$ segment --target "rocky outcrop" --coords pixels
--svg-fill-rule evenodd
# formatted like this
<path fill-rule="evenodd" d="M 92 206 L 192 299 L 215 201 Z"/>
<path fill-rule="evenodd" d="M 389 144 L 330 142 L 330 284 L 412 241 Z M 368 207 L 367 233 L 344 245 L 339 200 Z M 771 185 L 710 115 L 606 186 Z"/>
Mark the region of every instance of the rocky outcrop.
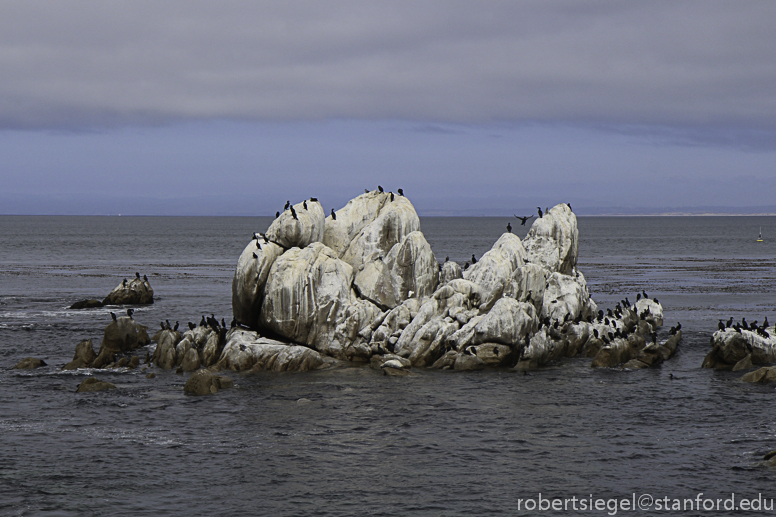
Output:
<path fill-rule="evenodd" d="M 153 291 L 147 279 L 137 276 L 131 280 L 124 279 L 119 285 L 114 288 L 102 302 L 103 305 L 121 305 L 130 304 L 134 305 L 147 304 L 153 304 Z"/>
<path fill-rule="evenodd" d="M 712 335 L 711 342 L 712 349 L 703 360 L 702 367 L 723 370 L 733 370 L 738 363 L 745 360 L 751 365 L 757 365 L 768 364 L 776 362 L 776 328 L 771 327 L 766 330 L 768 338 L 753 330 L 729 328 L 719 330 Z"/>
<path fill-rule="evenodd" d="M 17 369 L 30 370 L 42 367 L 48 365 L 42 359 L 31 357 L 29 357 L 24 359 L 15 365 L 12 369 Z"/>
<path fill-rule="evenodd" d="M 83 340 L 77 344 L 74 356 L 72 361 L 66 364 L 63 368 L 63 370 L 74 370 L 80 368 L 86 368 L 91 366 L 97 357 L 97 355 L 94 351 L 92 341 L 90 340 Z"/>
<path fill-rule="evenodd" d="M 122 316 L 108 324 L 105 329 L 101 348 L 107 349 L 116 352 L 128 352 L 147 345 L 151 342 L 147 332 L 147 328 L 139 324 L 133 319 L 127 316 Z"/>
<path fill-rule="evenodd" d="M 534 222 L 525 239 L 505 232 L 483 256 L 464 271 L 453 261 L 439 265 L 420 228 L 420 221 L 411 203 L 405 197 L 388 192 L 370 191 L 351 200 L 346 206 L 325 218 L 317 200 L 295 205 L 276 218 L 265 235 L 258 234 L 245 248 L 238 261 L 232 285 L 232 302 L 236 321 L 247 328 L 232 329 L 224 338 L 192 334 L 177 341 L 171 336 L 160 338 L 154 360 L 162 367 L 180 366 L 183 371 L 213 364 L 233 370 L 304 370 L 330 366 L 332 359 L 370 362 L 382 371 L 407 372 L 410 366 L 468 370 L 490 367 L 534 368 L 571 355 L 586 354 L 596 366 L 614 366 L 633 361 L 629 367 L 653 366 L 673 355 L 678 338 L 657 346 L 645 345 L 662 321 L 662 308 L 656 301 L 643 299 L 634 306 L 625 301 L 606 317 L 591 298 L 584 275 L 577 269 L 578 233 L 576 217 L 567 204 L 558 204 Z"/>

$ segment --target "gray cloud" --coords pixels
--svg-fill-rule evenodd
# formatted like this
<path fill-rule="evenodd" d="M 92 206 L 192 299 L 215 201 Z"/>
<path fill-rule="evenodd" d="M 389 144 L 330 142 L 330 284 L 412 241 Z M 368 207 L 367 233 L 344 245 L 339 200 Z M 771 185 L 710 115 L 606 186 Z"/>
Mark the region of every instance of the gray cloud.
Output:
<path fill-rule="evenodd" d="M 755 133 L 772 149 L 776 130 L 776 53 L 773 24 L 776 17 L 775 2 L 684 2 L 558 1 L 424 2 L 300 1 L 264 2 L 134 1 L 61 1 L 53 2 L 4 2 L 0 13 L 0 128 L 29 129 L 110 127 L 131 124 L 158 124 L 197 119 L 273 120 L 368 119 L 402 119 L 439 123 L 531 122 L 667 128 L 673 140 L 734 142 Z"/>

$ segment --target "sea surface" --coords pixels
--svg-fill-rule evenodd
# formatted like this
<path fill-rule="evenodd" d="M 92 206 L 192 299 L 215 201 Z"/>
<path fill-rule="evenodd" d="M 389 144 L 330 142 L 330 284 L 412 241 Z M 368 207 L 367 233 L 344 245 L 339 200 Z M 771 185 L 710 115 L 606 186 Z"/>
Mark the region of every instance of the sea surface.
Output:
<path fill-rule="evenodd" d="M 681 321 L 684 335 L 676 356 L 655 370 L 590 369 L 590 359 L 573 358 L 521 375 L 505 369 L 470 372 L 415 370 L 411 377 L 387 377 L 365 366 L 304 373 L 231 374 L 236 387 L 204 398 L 183 395 L 186 376 L 153 368 L 157 377 L 146 379 L 147 370 L 61 372 L 80 340 L 91 337 L 97 349 L 112 309 L 68 310 L 77 299 L 102 298 L 124 278 L 146 273 L 154 289 L 156 304 L 136 308 L 135 319 L 155 330 L 161 320 L 198 322 L 204 313 L 231 320 L 231 280 L 238 256 L 255 231 L 265 231 L 271 218 L 187 217 L 38 217 L 0 216 L 0 515 L 198 515 L 221 516 L 244 515 L 534 515 L 545 513 L 612 516 L 612 509 L 581 511 L 581 501 L 640 498 L 709 500 L 776 498 L 776 468 L 763 465 L 762 455 L 776 448 L 776 391 L 773 386 L 740 383 L 741 374 L 700 369 L 719 317 L 776 322 L 776 217 L 579 217 L 579 266 L 599 307 L 604 308 L 644 290 L 664 306 L 665 324 L 659 339 L 665 339 L 669 327 Z M 438 259 L 465 262 L 486 252 L 510 223 L 522 238 L 529 227 L 505 218 L 421 218 L 421 226 Z M 76 386 L 90 374 L 117 385 L 117 390 L 76 395 Z M 725 510 L 631 511 L 618 505 L 616 514 L 732 515 Z M 10 369 L 28 355 L 44 359 L 49 365 L 33 372 Z M 538 511 L 547 499 L 574 499 L 563 511 Z M 764 242 L 754 242 L 761 228 Z"/>

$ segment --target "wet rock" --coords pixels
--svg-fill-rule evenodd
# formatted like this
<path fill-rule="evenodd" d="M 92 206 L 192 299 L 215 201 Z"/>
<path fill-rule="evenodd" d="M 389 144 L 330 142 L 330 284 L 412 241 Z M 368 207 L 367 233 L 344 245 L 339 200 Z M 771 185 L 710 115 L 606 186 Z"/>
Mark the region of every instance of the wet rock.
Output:
<path fill-rule="evenodd" d="M 646 345 L 645 339 L 641 336 L 632 334 L 625 338 L 616 338 L 611 342 L 600 349 L 591 363 L 591 367 L 614 367 L 626 363 L 632 359 L 636 358 Z"/>
<path fill-rule="evenodd" d="M 190 372 L 198 370 L 201 366 L 201 362 L 197 350 L 191 347 L 184 355 L 181 366 L 184 372 Z"/>
<path fill-rule="evenodd" d="M 184 391 L 186 394 L 200 396 L 218 393 L 218 389 L 224 389 L 233 387 L 233 381 L 228 377 L 216 375 L 207 369 L 202 368 L 194 372 L 184 385 Z"/>
<path fill-rule="evenodd" d="M 69 307 L 71 309 L 81 309 L 96 308 L 103 307 L 103 303 L 101 301 L 94 299 L 87 299 L 76 302 Z"/>
<path fill-rule="evenodd" d="M 156 348 L 150 359 L 156 365 L 164 369 L 173 369 L 177 364 L 176 345 L 188 335 L 189 343 L 193 343 L 197 335 L 203 335 L 213 331 L 207 327 L 196 327 L 194 331 L 189 330 L 183 335 L 175 331 L 169 330 L 162 331 L 159 335 Z M 184 355 L 181 354 L 181 361 Z"/>
<path fill-rule="evenodd" d="M 751 372 L 745 374 L 741 377 L 741 381 L 752 383 L 761 383 L 763 384 L 771 382 L 776 382 L 776 367 L 763 367 Z"/>
<path fill-rule="evenodd" d="M 477 355 L 464 354 L 466 353 L 457 355 L 454 365 L 454 370 L 465 371 L 479 370 L 485 368 L 485 363 Z"/>
<path fill-rule="evenodd" d="M 77 388 L 77 392 L 87 392 L 102 391 L 110 389 L 116 389 L 116 386 L 113 384 L 108 382 L 102 381 L 94 377 L 89 377 L 79 384 Z"/>
<path fill-rule="evenodd" d="M 254 239 L 245 248 L 238 260 L 232 283 L 232 306 L 234 317 L 236 321 L 251 328 L 258 328 L 265 287 L 269 272 L 276 259 L 283 253 L 284 249 L 279 245 L 273 242 L 266 243 L 260 236 L 258 240 Z"/>
<path fill-rule="evenodd" d="M 19 369 L 30 370 L 42 367 L 48 365 L 42 359 L 31 357 L 27 357 L 15 365 L 12 369 Z"/>
<path fill-rule="evenodd" d="M 772 334 L 767 338 L 749 330 L 742 330 L 738 332 L 734 329 L 729 328 L 716 331 L 711 338 L 712 349 L 704 359 L 702 367 L 729 370 L 749 355 L 752 365 L 770 364 L 776 362 L 776 335 Z"/>
<path fill-rule="evenodd" d="M 442 285 L 456 279 L 463 279 L 463 273 L 461 268 L 459 264 L 455 262 L 447 261 L 441 267 L 439 279 L 439 285 Z"/>
<path fill-rule="evenodd" d="M 754 368 L 751 358 L 751 354 L 747 354 L 747 355 L 733 366 L 732 371 L 738 371 L 750 369 Z"/>
<path fill-rule="evenodd" d="M 122 281 L 119 285 L 114 288 L 102 302 L 103 305 L 138 305 L 153 304 L 153 291 L 149 282 L 141 278 L 133 278 L 130 280 Z"/>
<path fill-rule="evenodd" d="M 128 352 L 149 344 L 150 340 L 145 326 L 139 324 L 133 319 L 127 316 L 122 316 L 113 321 L 106 326 L 101 347 L 109 350 L 113 352 Z"/>

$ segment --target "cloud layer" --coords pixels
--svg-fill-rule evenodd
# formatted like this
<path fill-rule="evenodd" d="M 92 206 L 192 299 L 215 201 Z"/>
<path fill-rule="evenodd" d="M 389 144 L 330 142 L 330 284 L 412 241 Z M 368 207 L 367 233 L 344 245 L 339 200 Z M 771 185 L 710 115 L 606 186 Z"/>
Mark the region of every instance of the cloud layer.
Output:
<path fill-rule="evenodd" d="M 776 126 L 775 2 L 623 2 L 619 1 L 363 2 L 359 1 L 207 2 L 170 0 L 165 2 L 115 1 L 4 2 L 0 12 L 0 127 L 8 129 L 75 129 L 154 124 L 201 119 L 229 119 L 251 121 L 288 121 L 332 119 L 397 119 L 456 123 L 529 122 L 595 125 L 606 127 L 659 127 L 699 134 L 759 134 L 770 147 Z"/>

